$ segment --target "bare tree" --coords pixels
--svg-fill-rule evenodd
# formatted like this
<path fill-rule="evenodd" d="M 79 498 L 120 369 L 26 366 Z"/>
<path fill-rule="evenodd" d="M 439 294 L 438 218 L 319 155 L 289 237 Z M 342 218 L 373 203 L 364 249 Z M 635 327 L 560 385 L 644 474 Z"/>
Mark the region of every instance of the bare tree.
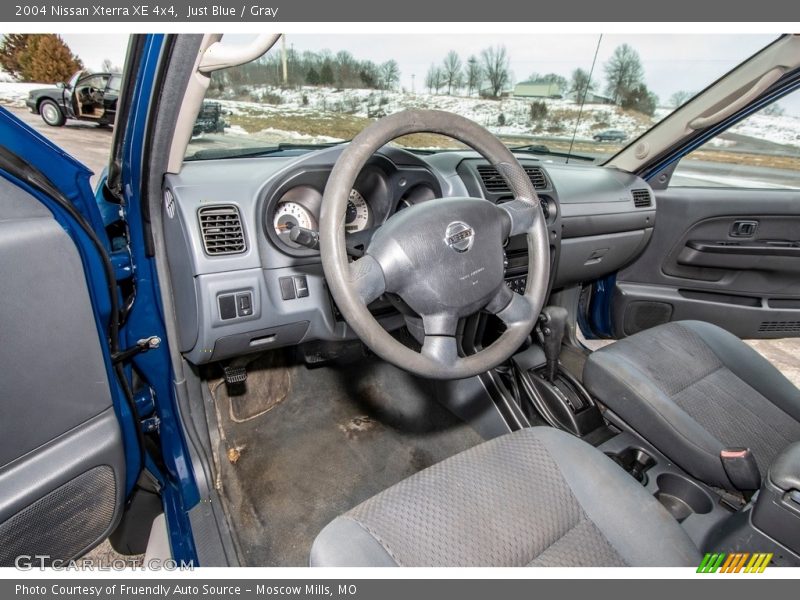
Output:
<path fill-rule="evenodd" d="M 590 80 L 589 73 L 583 69 L 577 68 L 572 72 L 570 84 L 569 92 L 574 95 L 576 102 L 583 102 L 588 92 L 593 91 L 594 85 Z"/>
<path fill-rule="evenodd" d="M 465 76 L 468 96 L 472 95 L 473 91 L 479 91 L 482 78 L 482 72 L 481 67 L 476 57 L 474 55 L 469 57 L 465 69 Z"/>
<path fill-rule="evenodd" d="M 444 76 L 441 68 L 432 64 L 429 69 L 426 75 L 425 84 L 428 89 L 429 93 L 433 93 L 438 94 L 444 84 Z"/>
<path fill-rule="evenodd" d="M 447 94 L 450 95 L 457 90 L 463 85 L 462 72 L 462 61 L 456 52 L 451 50 L 446 56 L 444 60 L 442 69 L 445 82 L 447 86 Z"/>
<path fill-rule="evenodd" d="M 677 108 L 683 105 L 687 101 L 694 95 L 693 93 L 685 90 L 679 90 L 672 94 L 669 101 L 671 106 Z"/>
<path fill-rule="evenodd" d="M 380 65 L 380 71 L 381 87 L 388 90 L 396 87 L 400 79 L 400 72 L 398 64 L 395 60 L 390 60 Z"/>
<path fill-rule="evenodd" d="M 627 44 L 622 44 L 615 49 L 605 68 L 607 83 L 606 91 L 615 104 L 619 104 L 626 95 L 643 84 L 644 72 L 639 55 L 634 48 Z"/>
<path fill-rule="evenodd" d="M 499 97 L 504 88 L 510 83 L 510 75 L 509 58 L 505 46 L 499 45 L 484 49 L 481 53 L 483 72 L 486 80 L 489 85 L 489 92 L 495 98 Z"/>

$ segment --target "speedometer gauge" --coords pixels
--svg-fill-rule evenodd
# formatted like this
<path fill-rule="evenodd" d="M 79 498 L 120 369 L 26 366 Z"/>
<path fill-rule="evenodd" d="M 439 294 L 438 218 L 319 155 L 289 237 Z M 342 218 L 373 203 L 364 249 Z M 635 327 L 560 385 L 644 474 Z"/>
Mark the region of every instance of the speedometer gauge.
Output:
<path fill-rule="evenodd" d="M 353 189 L 350 193 L 347 206 L 345 225 L 345 230 L 349 233 L 361 231 L 368 227 L 370 219 L 370 210 L 368 205 L 364 198 L 357 190 Z"/>
<path fill-rule="evenodd" d="M 273 220 L 273 225 L 276 233 L 283 242 L 288 246 L 292 248 L 300 248 L 301 246 L 291 240 L 289 235 L 292 228 L 299 226 L 310 230 L 316 231 L 318 227 L 315 217 L 307 208 L 296 202 L 286 201 L 278 204 L 276 208 Z"/>

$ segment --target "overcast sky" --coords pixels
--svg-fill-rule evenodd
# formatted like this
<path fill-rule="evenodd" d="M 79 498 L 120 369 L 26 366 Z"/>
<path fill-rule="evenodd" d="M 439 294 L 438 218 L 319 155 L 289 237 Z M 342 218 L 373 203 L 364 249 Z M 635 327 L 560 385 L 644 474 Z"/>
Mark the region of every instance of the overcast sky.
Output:
<path fill-rule="evenodd" d="M 348 50 L 358 59 L 369 59 L 379 63 L 391 59 L 398 60 L 401 72 L 401 85 L 410 90 L 414 74 L 416 91 L 421 91 L 426 73 L 432 62 L 439 63 L 450 49 L 457 51 L 464 59 L 490 45 L 503 44 L 507 48 L 515 81 L 524 81 L 532 72 L 543 73 L 554 72 L 568 77 L 575 68 L 590 69 L 599 36 L 595 35 L 461 35 L 457 34 L 419 35 L 405 33 L 396 35 L 289 35 L 286 42 L 298 51 L 330 49 L 334 53 L 342 49 Z M 676 90 L 699 91 L 775 38 L 769 35 L 716 34 L 694 35 L 666 34 L 628 35 L 605 35 L 601 42 L 593 80 L 601 82 L 598 88 L 602 91 L 604 77 L 603 66 L 617 45 L 627 42 L 639 52 L 644 67 L 646 83 L 659 97 L 663 105 Z M 64 38 L 89 68 L 98 69 L 106 57 L 118 66 L 123 64 L 128 38 L 122 35 L 64 34 Z M 793 97 L 780 102 L 789 112 L 800 115 L 800 95 L 796 92 Z M 237 35 L 230 37 L 243 42 L 251 36 Z"/>

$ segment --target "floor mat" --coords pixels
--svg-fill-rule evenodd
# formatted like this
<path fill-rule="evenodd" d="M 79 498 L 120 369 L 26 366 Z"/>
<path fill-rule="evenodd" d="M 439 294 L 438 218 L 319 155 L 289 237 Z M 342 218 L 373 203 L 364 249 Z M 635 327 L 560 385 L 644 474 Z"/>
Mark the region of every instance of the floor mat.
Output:
<path fill-rule="evenodd" d="M 436 402 L 434 384 L 419 380 L 384 362 L 369 358 L 353 366 L 309 369 L 302 365 L 284 367 L 279 359 L 266 358 L 248 366 L 247 392 L 231 397 L 220 381 L 210 382 L 221 427 L 221 439 L 218 457 L 221 486 L 228 503 L 229 515 L 238 533 L 243 561 L 250 566 L 306 566 L 311 545 L 318 532 L 333 518 L 404 478 L 482 441 L 478 435 Z M 264 392 L 276 383 L 277 401 Z M 283 369 L 286 379 L 275 373 Z M 248 400 L 250 393 L 259 397 Z"/>

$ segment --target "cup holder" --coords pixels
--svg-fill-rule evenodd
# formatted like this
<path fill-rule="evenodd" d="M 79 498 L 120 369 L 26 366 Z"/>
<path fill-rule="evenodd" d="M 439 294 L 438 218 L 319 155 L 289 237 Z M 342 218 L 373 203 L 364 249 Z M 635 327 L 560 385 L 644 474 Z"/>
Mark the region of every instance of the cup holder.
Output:
<path fill-rule="evenodd" d="M 607 455 L 638 481 L 643 485 L 647 485 L 648 481 L 646 472 L 656 463 L 655 459 L 644 451 L 638 448 L 630 447 L 617 453 L 607 453 Z"/>
<path fill-rule="evenodd" d="M 656 478 L 657 489 L 655 496 L 677 521 L 681 522 L 693 513 L 698 514 L 705 514 L 712 511 L 714 504 L 709 494 L 697 484 L 685 477 L 672 473 L 662 473 Z"/>

